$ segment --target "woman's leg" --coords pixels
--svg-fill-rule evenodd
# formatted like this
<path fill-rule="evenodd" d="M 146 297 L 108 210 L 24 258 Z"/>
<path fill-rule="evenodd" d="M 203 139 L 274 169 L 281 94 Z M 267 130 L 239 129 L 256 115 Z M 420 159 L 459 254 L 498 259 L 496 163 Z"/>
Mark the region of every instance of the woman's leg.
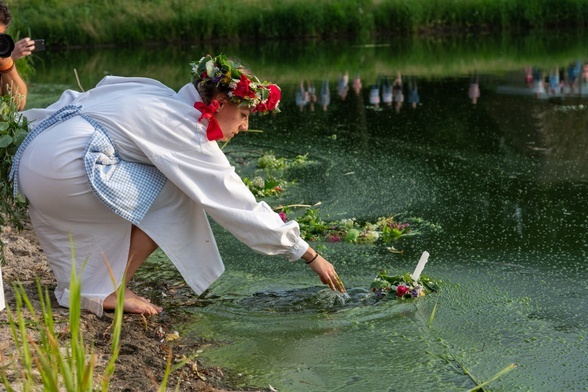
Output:
<path fill-rule="evenodd" d="M 140 229 L 133 225 L 132 227 L 129 254 L 129 258 L 127 262 L 125 284 L 127 285 L 137 270 L 143 263 L 158 247 L 156 243 L 146 234 Z M 147 299 L 137 295 L 127 288 L 125 290 L 124 311 L 128 313 L 156 314 L 161 312 L 162 308 L 153 304 Z M 117 292 L 114 292 L 104 299 L 103 309 L 115 309 L 117 301 Z"/>
<path fill-rule="evenodd" d="M 137 270 L 143 263 L 158 247 L 158 246 L 151 238 L 135 225 L 132 225 L 131 238 L 129 256 L 126 272 L 126 283 L 128 284 Z"/>

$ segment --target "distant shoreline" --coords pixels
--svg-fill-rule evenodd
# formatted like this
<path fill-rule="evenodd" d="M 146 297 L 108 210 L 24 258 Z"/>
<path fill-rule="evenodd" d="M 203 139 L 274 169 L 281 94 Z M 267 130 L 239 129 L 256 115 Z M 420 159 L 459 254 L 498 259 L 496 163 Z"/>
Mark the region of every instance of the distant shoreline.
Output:
<path fill-rule="evenodd" d="M 316 39 L 346 39 L 352 42 L 367 42 L 381 36 L 428 36 L 433 37 L 474 35 L 505 32 L 521 34 L 536 31 L 583 30 L 588 26 L 588 0 L 510 0 L 504 3 L 493 0 L 440 0 L 436 1 L 422 0 L 403 1 L 399 0 L 289 0 L 281 1 L 245 0 L 238 2 L 227 0 L 212 0 L 205 2 L 152 0 L 148 2 L 140 0 L 114 0 L 104 1 L 70 0 L 54 1 L 32 0 L 25 3 L 17 2 L 9 3 L 14 19 L 7 33 L 20 37 L 29 35 L 44 38 L 55 47 L 122 46 L 189 43 Z"/>

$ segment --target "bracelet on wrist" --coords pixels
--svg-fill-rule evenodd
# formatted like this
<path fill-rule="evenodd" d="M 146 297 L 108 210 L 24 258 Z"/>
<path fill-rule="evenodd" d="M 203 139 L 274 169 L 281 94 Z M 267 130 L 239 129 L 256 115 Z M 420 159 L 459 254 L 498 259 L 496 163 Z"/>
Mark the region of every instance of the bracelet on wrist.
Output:
<path fill-rule="evenodd" d="M 313 258 L 307 261 L 304 262 L 307 264 L 307 265 L 311 263 L 316 260 L 319 255 L 318 252 L 317 252 Z"/>
<path fill-rule="evenodd" d="M 0 73 L 4 73 L 9 72 L 13 69 L 15 65 L 14 60 L 10 59 L 11 63 L 10 62 L 10 66 L 6 67 L 7 68 L 0 69 Z"/>

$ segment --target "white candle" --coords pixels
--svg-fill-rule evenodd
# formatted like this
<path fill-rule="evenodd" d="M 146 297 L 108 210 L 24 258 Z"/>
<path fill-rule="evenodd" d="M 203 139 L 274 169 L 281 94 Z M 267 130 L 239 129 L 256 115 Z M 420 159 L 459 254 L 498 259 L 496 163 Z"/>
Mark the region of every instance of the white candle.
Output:
<path fill-rule="evenodd" d="M 410 276 L 416 281 L 418 281 L 423 270 L 428 260 L 429 254 L 426 250 L 422 254 L 420 259 L 412 275 Z"/>

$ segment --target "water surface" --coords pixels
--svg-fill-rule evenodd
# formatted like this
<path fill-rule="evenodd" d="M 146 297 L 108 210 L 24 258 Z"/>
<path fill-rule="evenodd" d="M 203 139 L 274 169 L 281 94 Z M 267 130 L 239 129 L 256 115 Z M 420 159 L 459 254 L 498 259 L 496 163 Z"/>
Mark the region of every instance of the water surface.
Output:
<path fill-rule="evenodd" d="M 333 219 L 376 220 L 379 216 L 418 217 L 441 226 L 443 231 L 423 230 L 422 235 L 403 239 L 394 245 L 404 253 L 391 253 L 383 246 L 340 243 L 313 243 L 333 262 L 349 290 L 348 298 L 328 291 L 305 265 L 255 254 L 221 228 L 213 226 L 228 271 L 210 288 L 208 306 L 185 306 L 192 320 L 181 328 L 182 336 L 212 338 L 227 344 L 199 353 L 201 360 L 243 375 L 239 382 L 284 391 L 329 391 L 466 390 L 476 385 L 460 366 L 464 367 L 481 383 L 513 362 L 518 367 L 486 388 L 495 391 L 579 391 L 588 388 L 586 329 L 588 225 L 587 135 L 588 93 L 581 71 L 571 89 L 574 70 L 588 61 L 585 39 L 488 39 L 454 42 L 389 42 L 357 46 L 332 43 L 311 54 L 303 45 L 281 43 L 251 48 L 242 45 L 234 50 L 245 59 L 250 59 L 255 71 L 282 84 L 282 114 L 252 119 L 251 127 L 265 132 L 240 135 L 224 148 L 243 175 L 252 175 L 254 170 L 239 164 L 238 157 L 257 157 L 270 150 L 284 158 L 308 153 L 309 164 L 281 174 L 295 181 L 280 199 L 265 199 L 271 206 L 320 203 L 320 213 Z M 79 55 L 78 71 L 83 70 L 83 86 L 99 81 L 99 72 L 158 77 L 176 89 L 186 81 L 186 68 L 170 66 L 157 51 Z M 380 269 L 398 273 L 410 272 L 424 250 L 431 254 L 425 273 L 446 283 L 441 292 L 411 301 L 376 301 L 367 288 Z M 49 54 L 35 77 L 38 84 L 31 106 L 51 100 L 61 87 L 76 87 L 70 74 L 78 59 L 74 54 L 66 65 Z M 392 82 L 400 73 L 404 98 L 403 105 L 370 104 L 370 86 L 388 77 Z M 314 84 L 317 96 L 313 111 L 309 102 L 300 107 L 297 92 L 301 81 L 305 90 Z M 349 90 L 344 99 L 336 93 L 339 76 L 349 73 Z M 198 58 L 178 49 L 163 56 L 174 60 Z M 409 88 L 418 85 L 419 102 L 412 108 Z M 328 102 L 322 98 L 323 81 L 329 85 Z M 555 69 L 561 83 L 550 91 Z M 471 95 L 477 82 L 480 96 L 474 104 Z M 356 75 L 363 85 L 357 92 L 352 89 Z M 427 326 L 435 303 L 438 307 L 432 324 Z M 165 278 L 178 279 L 171 271 Z"/>

